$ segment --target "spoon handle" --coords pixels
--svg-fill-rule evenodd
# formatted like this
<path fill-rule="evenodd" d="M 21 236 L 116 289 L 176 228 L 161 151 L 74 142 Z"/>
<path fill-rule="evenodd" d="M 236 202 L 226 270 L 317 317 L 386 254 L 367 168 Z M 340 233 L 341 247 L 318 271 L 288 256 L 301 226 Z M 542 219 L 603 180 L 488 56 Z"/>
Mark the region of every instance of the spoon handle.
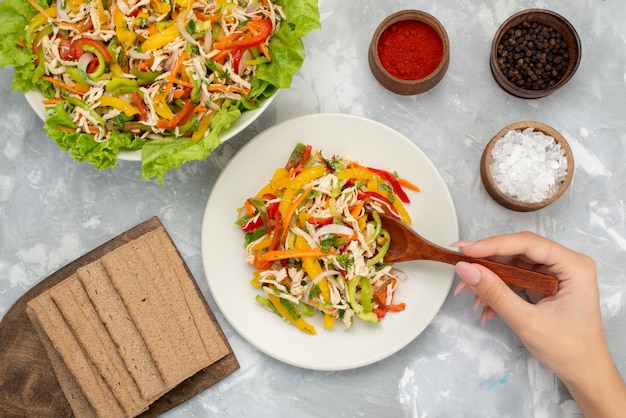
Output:
<path fill-rule="evenodd" d="M 441 248 L 441 251 L 437 260 L 451 264 L 455 264 L 459 261 L 463 261 L 480 264 L 488 268 L 498 275 L 503 281 L 511 285 L 517 286 L 548 296 L 556 294 L 558 288 L 559 282 L 557 277 L 544 273 L 515 266 L 484 259 L 472 258 L 461 253 Z"/>

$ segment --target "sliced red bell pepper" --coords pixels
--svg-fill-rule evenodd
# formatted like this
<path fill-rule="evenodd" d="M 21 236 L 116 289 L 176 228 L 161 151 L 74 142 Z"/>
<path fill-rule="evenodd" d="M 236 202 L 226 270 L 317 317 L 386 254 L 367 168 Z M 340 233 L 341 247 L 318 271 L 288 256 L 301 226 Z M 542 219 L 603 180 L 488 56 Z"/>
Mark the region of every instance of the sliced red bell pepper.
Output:
<path fill-rule="evenodd" d="M 402 302 L 402 303 L 386 305 L 385 304 L 385 308 L 391 311 L 397 312 L 402 311 L 406 308 L 406 303 Z"/>
<path fill-rule="evenodd" d="M 73 58 L 78 59 L 84 54 L 83 45 L 89 45 L 96 49 L 101 53 L 105 60 L 105 61 L 109 62 L 113 59 L 106 47 L 103 43 L 93 39 L 85 37 L 77 39 L 71 42 L 70 49 L 70 53 Z"/>
<path fill-rule="evenodd" d="M 404 303 L 386 305 L 382 305 L 374 308 L 372 308 L 372 312 L 374 312 L 379 319 L 381 319 L 385 317 L 388 311 L 397 312 L 402 311 L 406 308 L 406 304 L 403 302 Z"/>
<path fill-rule="evenodd" d="M 139 111 L 139 120 L 142 121 L 147 121 L 148 119 L 148 111 L 146 106 L 141 96 L 138 92 L 133 92 L 132 97 L 133 104 L 136 106 Z"/>
<path fill-rule="evenodd" d="M 254 216 L 241 226 L 241 229 L 245 232 L 250 232 L 255 230 L 262 225 L 266 225 L 266 230 L 269 225 L 269 220 L 274 219 L 279 209 L 279 202 L 277 201 L 273 202 L 268 205 L 259 198 L 249 202 L 256 208 L 258 216 Z M 268 201 L 275 199 L 275 196 L 271 194 L 264 194 L 262 198 Z"/>
<path fill-rule="evenodd" d="M 272 236 L 270 244 L 268 251 L 272 251 L 278 249 L 280 245 L 281 241 L 282 229 L 283 231 L 282 224 L 283 224 L 280 210 L 276 210 L 274 217 L 274 227 L 272 232 Z"/>
<path fill-rule="evenodd" d="M 89 63 L 86 68 L 86 73 L 88 74 L 92 74 L 97 70 L 100 65 L 98 58 L 93 58 Z"/>
<path fill-rule="evenodd" d="M 291 154 L 285 167 L 287 170 L 291 170 L 293 168 L 302 168 L 311 155 L 312 147 L 311 145 L 306 145 L 301 143 L 297 143 L 294 149 Z"/>
<path fill-rule="evenodd" d="M 246 50 L 243 48 L 238 48 L 233 54 L 233 68 L 235 72 L 239 72 L 239 67 L 243 53 Z"/>
<path fill-rule="evenodd" d="M 58 47 L 60 58 L 66 61 L 68 61 L 72 60 L 71 49 L 71 43 L 70 39 L 64 36 L 59 35 L 55 38 L 59 40 L 59 47 Z"/>
<path fill-rule="evenodd" d="M 280 202 L 276 201 L 268 205 L 267 206 L 267 213 L 268 219 L 274 219 L 276 215 L 276 212 L 280 211 L 279 210 L 279 203 Z"/>
<path fill-rule="evenodd" d="M 331 217 L 308 217 L 307 222 L 313 225 L 328 225 L 332 223 L 333 223 L 334 219 L 331 215 Z"/>
<path fill-rule="evenodd" d="M 383 170 L 371 167 L 367 167 L 368 170 L 378 175 L 389 183 L 394 191 L 395 194 L 399 197 L 402 202 L 406 203 L 410 203 L 410 200 L 408 196 L 402 188 L 397 178 L 393 173 Z"/>
<path fill-rule="evenodd" d="M 391 201 L 386 198 L 378 193 L 370 191 L 365 191 L 367 192 L 362 192 L 357 195 L 357 199 L 363 200 L 368 199 L 376 201 L 379 203 L 383 204 L 390 214 L 398 219 L 401 219 L 401 217 L 397 210 L 393 205 Z"/>
<path fill-rule="evenodd" d="M 306 145 L 305 147 L 299 163 L 298 164 L 299 167 L 303 167 L 305 165 L 309 158 L 311 154 L 312 150 L 312 145 Z"/>
<path fill-rule="evenodd" d="M 241 226 L 242 231 L 247 232 L 251 232 L 263 225 L 263 221 L 261 217 L 259 216 L 257 217 L 253 217 L 251 218 Z"/>
<path fill-rule="evenodd" d="M 213 49 L 221 50 L 246 49 L 260 44 L 268 38 L 272 30 L 272 23 L 266 19 L 260 20 L 251 20 L 240 30 L 224 38 L 216 40 L 213 44 Z"/>
<path fill-rule="evenodd" d="M 385 307 L 380 307 L 380 306 L 372 309 L 372 312 L 375 313 L 379 320 L 385 317 L 387 312 L 387 308 L 386 310 Z"/>
<path fill-rule="evenodd" d="M 171 120 L 167 120 L 161 119 L 157 121 L 156 126 L 161 129 L 172 129 L 176 127 L 185 123 L 193 114 L 194 106 L 190 99 L 186 101 L 183 107 Z"/>

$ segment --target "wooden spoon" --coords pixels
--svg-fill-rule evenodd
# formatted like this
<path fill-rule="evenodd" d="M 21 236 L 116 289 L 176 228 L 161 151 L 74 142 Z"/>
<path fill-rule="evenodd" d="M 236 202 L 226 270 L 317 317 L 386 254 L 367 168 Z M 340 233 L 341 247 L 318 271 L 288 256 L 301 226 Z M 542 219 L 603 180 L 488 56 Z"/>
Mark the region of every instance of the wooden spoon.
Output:
<path fill-rule="evenodd" d="M 511 265 L 484 259 L 473 258 L 437 245 L 427 240 L 401 221 L 386 215 L 380 215 L 383 226 L 389 233 L 391 237 L 391 244 L 383 260 L 387 262 L 396 262 L 416 260 L 429 260 L 453 264 L 462 261 L 480 264 L 488 268 L 502 278 L 506 283 L 524 288 L 545 295 L 554 295 L 558 288 L 558 280 L 555 276 Z"/>

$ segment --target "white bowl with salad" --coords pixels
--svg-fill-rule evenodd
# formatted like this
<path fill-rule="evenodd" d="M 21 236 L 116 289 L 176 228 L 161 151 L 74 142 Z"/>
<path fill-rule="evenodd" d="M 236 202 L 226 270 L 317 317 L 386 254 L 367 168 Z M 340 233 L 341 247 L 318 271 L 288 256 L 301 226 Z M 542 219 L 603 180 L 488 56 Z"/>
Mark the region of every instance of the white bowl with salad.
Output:
<path fill-rule="evenodd" d="M 177 0 L 173 1 L 137 0 L 5 0 L 0 5 L 1 67 L 11 65 L 15 70 L 13 88 L 25 92 L 32 107 L 44 121 L 44 131 L 78 161 L 86 161 L 98 168 L 114 167 L 118 159 L 141 159 L 143 178 L 162 180 L 164 173 L 188 161 L 204 159 L 221 143 L 242 130 L 267 108 L 278 90 L 289 86 L 293 75 L 301 67 L 304 57 L 302 37 L 320 26 L 317 2 L 313 0 L 252 0 L 245 2 L 230 0 Z"/>
<path fill-rule="evenodd" d="M 458 240 L 458 222 L 455 207 L 445 182 L 434 165 L 416 145 L 396 131 L 375 121 L 344 114 L 316 114 L 295 118 L 276 125 L 261 133 L 243 147 L 223 170 L 213 187 L 205 209 L 202 226 L 202 257 L 205 275 L 212 296 L 224 317 L 239 334 L 260 351 L 287 364 L 314 370 L 344 370 L 365 366 L 389 357 L 417 338 L 435 317 L 449 293 L 454 277 L 454 266 L 428 261 L 412 261 L 390 266 L 380 263 L 384 241 L 374 243 L 369 223 L 376 220 L 365 215 L 363 208 L 388 212 L 404 219 L 429 240 L 443 246 Z M 310 145 L 313 155 L 321 154 L 315 162 L 291 169 L 288 160 L 299 143 Z M 418 186 L 420 191 L 408 190 L 404 201 L 399 189 L 383 179 L 395 174 Z M 323 187 L 327 178 L 334 186 L 330 188 Z M 367 232 L 361 235 L 355 230 L 357 226 Z M 329 171 L 324 168 L 326 164 L 335 168 Z M 373 251 L 368 257 L 366 246 Z M 345 160 L 356 163 L 346 166 Z"/>

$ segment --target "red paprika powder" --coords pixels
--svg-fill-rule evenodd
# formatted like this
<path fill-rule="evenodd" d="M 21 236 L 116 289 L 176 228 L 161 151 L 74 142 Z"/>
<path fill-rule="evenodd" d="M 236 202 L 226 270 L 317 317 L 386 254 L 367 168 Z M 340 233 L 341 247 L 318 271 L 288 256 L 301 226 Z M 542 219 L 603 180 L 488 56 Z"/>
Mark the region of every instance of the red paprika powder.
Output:
<path fill-rule="evenodd" d="M 443 43 L 437 32 L 427 24 L 416 20 L 405 20 L 394 23 L 381 34 L 377 47 L 379 59 L 385 70 L 395 77 L 406 80 L 417 80 L 425 77 L 432 73 L 441 62 L 443 55 Z"/>

